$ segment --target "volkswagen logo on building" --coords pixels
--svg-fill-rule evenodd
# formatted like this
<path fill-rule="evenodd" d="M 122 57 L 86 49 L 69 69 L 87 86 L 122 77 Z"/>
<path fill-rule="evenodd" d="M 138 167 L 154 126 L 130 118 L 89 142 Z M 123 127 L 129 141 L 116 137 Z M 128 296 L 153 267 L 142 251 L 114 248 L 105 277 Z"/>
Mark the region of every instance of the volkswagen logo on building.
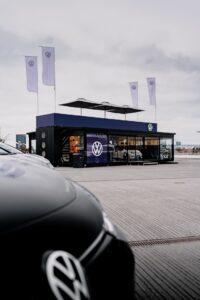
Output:
<path fill-rule="evenodd" d="M 92 151 L 93 155 L 98 157 L 99 156 L 102 154 L 103 150 L 103 145 L 100 143 L 102 142 L 96 141 L 92 144 Z"/>
<path fill-rule="evenodd" d="M 154 124 L 150 123 L 148 125 L 148 131 L 152 131 L 153 129 L 153 125 Z"/>
<path fill-rule="evenodd" d="M 46 261 L 45 269 L 49 285 L 53 293 L 57 300 L 80 300 L 84 299 L 86 300 L 90 299 L 89 293 L 84 273 L 81 265 L 79 261 L 72 255 L 64 251 L 53 251 L 48 257 Z"/>

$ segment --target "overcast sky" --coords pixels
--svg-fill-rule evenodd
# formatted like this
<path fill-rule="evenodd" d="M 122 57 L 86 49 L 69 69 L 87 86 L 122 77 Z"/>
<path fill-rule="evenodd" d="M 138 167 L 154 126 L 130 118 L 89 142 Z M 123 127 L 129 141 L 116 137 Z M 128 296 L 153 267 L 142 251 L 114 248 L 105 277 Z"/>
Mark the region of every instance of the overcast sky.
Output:
<path fill-rule="evenodd" d="M 27 91 L 24 55 L 37 55 L 39 62 L 39 94 L 40 114 L 51 113 L 54 109 L 54 93 L 53 88 L 42 85 L 41 76 L 41 52 L 40 45 L 55 47 L 56 55 L 56 79 L 57 103 L 67 102 L 80 97 L 96 101 L 108 101 L 114 104 L 125 105 L 131 105 L 131 99 L 128 82 L 133 81 L 138 81 L 139 87 L 139 107 L 146 111 L 137 115 L 129 115 L 126 119 L 151 122 L 155 121 L 155 114 L 154 107 L 149 105 L 146 77 L 156 77 L 157 89 L 157 109 L 156 118 L 159 132 L 176 132 L 175 140 L 190 144 L 200 144 L 200 136 L 197 132 L 200 128 L 200 41 L 199 36 L 200 20 L 199 16 L 200 6 L 200 0 L 80 0 L 19 0 L 15 1 L 7 0 L 0 0 L 0 124 L 2 136 L 9 134 L 9 142 L 14 143 L 16 133 L 24 133 L 35 130 L 36 94 Z M 57 112 L 74 114 L 80 111 L 75 109 L 57 107 Z M 103 117 L 103 112 L 98 112 L 97 116 Z M 90 115 L 89 111 L 84 111 L 84 115 Z M 109 117 L 117 117 L 110 114 Z"/>

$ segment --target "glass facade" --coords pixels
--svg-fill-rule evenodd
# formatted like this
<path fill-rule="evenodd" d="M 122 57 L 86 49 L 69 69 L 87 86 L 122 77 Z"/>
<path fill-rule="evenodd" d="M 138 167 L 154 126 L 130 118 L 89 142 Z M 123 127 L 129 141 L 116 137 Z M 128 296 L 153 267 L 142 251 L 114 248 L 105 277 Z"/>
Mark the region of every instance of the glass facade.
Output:
<path fill-rule="evenodd" d="M 174 133 L 167 132 L 163 133 L 157 131 L 157 124 L 137 121 L 133 121 L 102 118 L 60 114 L 52 115 L 52 114 L 37 117 L 37 131 L 29 133 L 29 151 L 35 151 L 33 142 L 31 146 L 30 140 L 36 139 L 36 150 L 38 155 L 45 155 L 51 161 L 54 166 L 61 165 L 67 165 L 71 166 L 76 160 L 80 159 L 84 166 L 87 165 L 115 164 L 119 163 L 124 164 L 132 164 L 143 163 L 143 161 L 154 161 L 163 162 L 174 159 Z"/>
<path fill-rule="evenodd" d="M 125 162 L 130 163 L 136 161 L 148 160 L 152 161 L 167 160 L 172 160 L 172 155 L 173 149 L 172 151 L 173 139 L 171 138 L 147 137 L 122 136 L 110 135 L 108 140 L 109 140 L 108 146 L 109 160 L 111 162 Z"/>
<path fill-rule="evenodd" d="M 85 165 L 126 164 L 135 164 L 147 161 L 158 161 L 162 162 L 174 159 L 173 150 L 174 152 L 173 139 L 173 135 L 166 135 L 166 137 L 157 135 L 146 134 L 136 135 L 114 134 L 103 132 L 87 131 L 86 129 L 80 130 L 76 130 L 64 128 L 56 128 L 55 152 L 56 164 L 62 166 L 67 165 L 72 166 L 76 159 L 82 159 Z M 49 141 L 45 139 L 48 135 L 48 130 L 42 137 L 41 135 L 44 130 L 42 129 L 39 135 L 41 139 L 40 144 L 41 154 L 48 158 L 50 149 L 49 146 Z M 31 143 L 30 144 L 33 152 L 35 149 L 35 139 L 31 139 Z"/>

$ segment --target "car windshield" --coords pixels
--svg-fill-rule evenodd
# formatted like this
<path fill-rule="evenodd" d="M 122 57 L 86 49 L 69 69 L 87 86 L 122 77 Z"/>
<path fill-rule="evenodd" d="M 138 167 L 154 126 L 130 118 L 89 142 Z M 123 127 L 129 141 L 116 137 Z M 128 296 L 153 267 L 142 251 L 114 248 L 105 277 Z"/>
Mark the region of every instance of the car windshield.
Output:
<path fill-rule="evenodd" d="M 0 147 L 1 151 L 0 150 L 0 155 L 5 154 L 21 154 L 22 152 L 13 147 L 9 145 L 4 143 L 0 143 Z"/>
<path fill-rule="evenodd" d="M 9 153 L 1 148 L 0 149 L 0 155 L 9 155 Z"/>

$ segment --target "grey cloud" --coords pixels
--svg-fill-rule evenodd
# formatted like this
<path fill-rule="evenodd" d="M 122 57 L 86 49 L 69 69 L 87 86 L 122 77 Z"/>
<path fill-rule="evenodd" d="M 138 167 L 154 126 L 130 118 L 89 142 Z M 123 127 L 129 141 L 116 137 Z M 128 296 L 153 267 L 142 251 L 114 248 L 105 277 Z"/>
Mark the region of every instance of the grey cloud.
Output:
<path fill-rule="evenodd" d="M 31 44 L 28 40 L 24 38 L 7 31 L 0 28 L 0 60 L 1 64 L 6 64 L 12 63 L 13 65 L 13 61 L 16 61 L 16 56 L 19 56 L 25 54 L 32 49 Z"/>
<path fill-rule="evenodd" d="M 67 45 L 59 40 L 51 36 L 42 37 L 40 36 L 32 36 L 29 38 L 24 38 L 24 37 L 5 30 L 0 27 L 0 63 L 7 66 L 11 64 L 16 63 L 22 56 L 27 55 L 37 55 L 39 46 L 56 46 L 57 49 L 58 59 L 65 57 L 71 53 L 72 53 L 72 49 Z"/>
<path fill-rule="evenodd" d="M 188 73 L 193 72 L 200 73 L 200 58 L 190 57 L 185 55 L 181 53 L 169 54 L 166 53 L 161 49 L 155 45 L 148 45 L 136 48 L 129 47 L 123 44 L 117 44 L 111 45 L 104 47 L 95 46 L 91 48 L 83 45 L 79 47 L 72 44 L 69 46 L 62 43 L 60 49 L 57 50 L 58 54 L 62 56 L 62 58 L 78 62 L 90 62 L 97 65 L 102 65 L 110 67 L 123 65 L 127 67 L 133 68 L 135 67 L 144 69 L 148 69 L 158 71 L 166 71 L 175 70 L 184 72 Z M 56 44 L 59 46 L 59 43 Z"/>
<path fill-rule="evenodd" d="M 130 49 L 125 50 L 121 50 L 121 63 L 132 66 L 135 65 L 140 67 L 145 68 L 164 71 L 169 70 L 174 70 L 186 72 L 195 72 L 200 73 L 200 59 L 193 57 L 189 57 L 181 53 L 171 54 L 167 54 L 161 49 L 160 49 L 155 45 L 148 45 L 142 47 L 130 50 Z"/>
<path fill-rule="evenodd" d="M 200 72 L 200 60 L 195 58 L 191 58 L 183 55 L 181 54 L 176 54 L 172 59 L 173 65 L 179 70 L 185 71 L 188 72 Z"/>
<path fill-rule="evenodd" d="M 188 96 L 188 99 L 187 97 L 179 99 L 174 99 L 174 101 L 170 102 L 170 105 L 165 102 L 166 103 L 159 103 L 159 106 L 158 111 L 160 116 L 169 116 L 170 119 L 176 120 L 177 123 L 181 124 L 181 120 L 183 119 L 188 121 L 189 120 L 196 120 L 199 124 L 200 112 L 200 100 L 198 96 L 193 98 Z M 187 126 L 190 126 L 189 122 Z"/>
<path fill-rule="evenodd" d="M 50 36 L 39 36 L 35 37 L 33 42 L 31 43 L 34 44 L 34 47 L 38 45 L 43 46 L 50 46 L 55 47 L 56 55 L 56 59 L 65 59 L 69 57 L 70 59 L 73 55 L 73 48 L 63 41 L 62 41 L 59 39 L 49 35 Z"/>
<path fill-rule="evenodd" d="M 186 99 L 182 99 L 182 103 L 187 104 L 188 106 L 188 103 L 190 107 L 195 107 L 199 106 L 200 109 L 200 106 L 200 97 L 195 97 L 197 98 L 192 98 L 188 99 L 184 98 Z M 200 111 L 199 109 L 199 114 L 200 112 Z"/>

